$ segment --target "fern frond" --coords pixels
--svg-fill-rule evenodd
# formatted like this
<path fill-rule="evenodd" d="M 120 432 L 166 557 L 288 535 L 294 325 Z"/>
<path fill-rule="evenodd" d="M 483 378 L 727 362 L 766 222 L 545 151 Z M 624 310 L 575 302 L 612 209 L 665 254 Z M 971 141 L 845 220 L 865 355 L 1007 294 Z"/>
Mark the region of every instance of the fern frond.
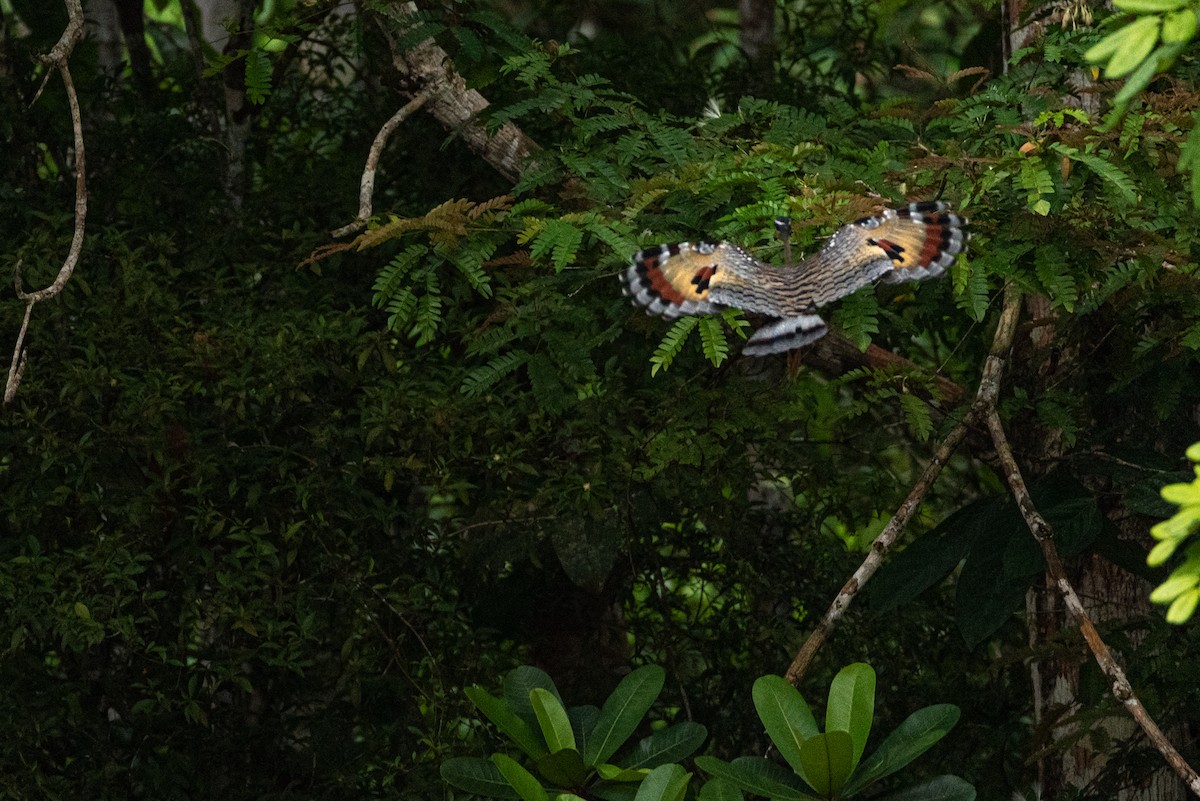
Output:
<path fill-rule="evenodd" d="M 411 270 L 417 264 L 425 257 L 429 250 L 425 245 L 413 244 L 392 258 L 382 269 L 374 282 L 372 303 L 378 308 L 382 307 L 402 288 L 404 280 Z"/>
<path fill-rule="evenodd" d="M 1137 200 L 1137 192 L 1132 180 L 1123 171 L 1107 160 L 1096 155 L 1081 152 L 1075 148 L 1056 142 L 1050 145 L 1051 148 L 1073 161 L 1083 164 L 1115 190 L 1120 197 L 1121 201 L 1129 205 L 1135 204 Z"/>
<path fill-rule="evenodd" d="M 425 293 L 418 299 L 415 317 L 409 336 L 416 337 L 418 347 L 426 344 L 434 338 L 441 320 L 442 300 L 440 279 L 436 271 L 430 270 L 425 277 Z"/>
<path fill-rule="evenodd" d="M 364 232 L 357 237 L 352 244 L 359 251 L 374 247 L 397 237 L 401 234 L 409 231 L 422 229 L 424 225 L 424 218 L 393 218 L 389 222 Z"/>
<path fill-rule="evenodd" d="M 475 206 L 469 210 L 467 216 L 469 220 L 475 220 L 486 214 L 493 212 L 510 210 L 514 199 L 511 195 L 505 194 L 494 197 Z"/>
<path fill-rule="evenodd" d="M 720 366 L 729 355 L 729 346 L 720 317 L 702 317 L 699 326 L 702 349 L 705 356 L 713 366 Z"/>
<path fill-rule="evenodd" d="M 531 257 L 536 261 L 550 255 L 556 271 L 560 272 L 573 261 L 581 243 L 583 233 L 580 229 L 561 219 L 551 219 L 545 221 L 533 239 L 530 250 Z"/>
<path fill-rule="evenodd" d="M 491 359 L 487 364 L 469 371 L 460 387 L 460 393 L 469 397 L 477 397 L 483 394 L 505 376 L 513 372 L 528 361 L 530 354 L 522 350 L 514 350 Z"/>
<path fill-rule="evenodd" d="M 912 394 L 905 393 L 899 395 L 899 401 L 909 427 L 917 439 L 922 442 L 927 440 L 932 432 L 933 426 L 929 408 L 924 401 Z"/>
<path fill-rule="evenodd" d="M 262 105 L 270 94 L 272 72 L 270 56 L 265 50 L 256 47 L 247 53 L 245 68 L 245 88 L 247 97 L 254 105 Z"/>
<path fill-rule="evenodd" d="M 1073 313 L 1078 297 L 1078 291 L 1070 272 L 1065 253 L 1059 248 L 1052 245 L 1046 245 L 1037 249 L 1035 256 L 1035 272 L 1052 305 Z"/>
<path fill-rule="evenodd" d="M 665 336 L 650 360 L 652 365 L 651 376 L 656 375 L 659 370 L 667 370 L 684 345 L 689 334 L 700 323 L 700 318 L 694 317 L 684 317 L 677 320 Z"/>
<path fill-rule="evenodd" d="M 854 293 L 844 298 L 834 317 L 835 323 L 856 346 L 861 351 L 865 351 L 871 342 L 871 335 L 879 332 L 879 308 L 874 293 L 864 291 Z"/>
<path fill-rule="evenodd" d="M 951 270 L 957 306 L 964 311 L 976 322 L 982 321 L 989 305 L 987 273 L 983 263 L 973 263 L 965 259 L 959 259 L 952 265 Z"/>

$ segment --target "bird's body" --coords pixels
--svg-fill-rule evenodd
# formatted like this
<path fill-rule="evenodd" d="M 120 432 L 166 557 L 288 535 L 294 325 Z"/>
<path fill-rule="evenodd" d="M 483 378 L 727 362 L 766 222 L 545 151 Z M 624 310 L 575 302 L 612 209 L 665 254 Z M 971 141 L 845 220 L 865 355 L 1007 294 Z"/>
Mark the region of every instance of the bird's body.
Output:
<path fill-rule="evenodd" d="M 826 334 L 827 328 L 816 309 L 877 281 L 896 283 L 940 276 L 966 244 L 965 222 L 939 202 L 923 202 L 858 220 L 839 229 L 819 252 L 799 263 L 776 266 L 761 262 L 732 243 L 682 243 L 649 247 L 634 255 L 632 265 L 621 274 L 625 292 L 649 312 L 671 319 L 684 315 L 719 313 L 729 307 L 780 318 L 754 332 L 742 352 L 750 356 L 786 351 L 809 343 Z"/>

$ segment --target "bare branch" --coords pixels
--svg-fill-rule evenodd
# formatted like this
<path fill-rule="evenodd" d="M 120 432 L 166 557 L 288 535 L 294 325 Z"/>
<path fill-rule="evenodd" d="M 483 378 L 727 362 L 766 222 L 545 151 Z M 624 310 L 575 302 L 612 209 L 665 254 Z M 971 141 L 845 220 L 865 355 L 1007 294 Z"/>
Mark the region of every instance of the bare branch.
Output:
<path fill-rule="evenodd" d="M 25 314 L 15 346 L 6 383 L 4 404 L 11 402 L 19 386 L 28 362 L 28 356 L 24 344 L 33 305 L 59 293 L 70 278 L 77 264 L 83 244 L 87 209 L 86 162 L 80 106 L 67 61 L 75 46 L 82 37 L 84 28 L 84 18 L 81 0 L 65 0 L 69 17 L 67 26 L 59 40 L 48 53 L 39 57 L 40 62 L 56 68 L 62 78 L 70 109 L 74 139 L 76 184 L 74 231 L 68 253 L 54 281 L 43 289 L 26 293 L 23 288 L 19 261 L 14 271 L 14 283 L 17 297 L 26 303 Z"/>
<path fill-rule="evenodd" d="M 818 625 L 805 641 L 789 667 L 786 677 L 794 686 L 799 684 L 820 647 L 827 639 L 854 599 L 882 564 L 884 558 L 904 530 L 948 460 L 974 423 L 994 407 L 1005 361 L 1016 331 L 1020 308 L 1020 295 L 1015 289 L 1007 288 L 1005 302 L 981 379 L 976 401 L 971 410 L 938 446 L 933 457 L 903 503 L 874 541 L 866 558 L 841 589 Z"/>
<path fill-rule="evenodd" d="M 1078 626 L 1099 667 L 1110 681 L 1113 694 L 1123 704 L 1154 746 L 1195 795 L 1200 795 L 1200 776 L 1183 758 L 1151 717 L 1134 691 L 1125 673 L 1098 632 L 1066 574 L 1054 542 L 1053 529 L 1035 507 L 1012 451 L 1002 422 L 993 404 L 986 415 L 986 422 L 1009 488 L 1028 527 L 1040 546 L 1047 565 L 1047 573 L 1063 598 L 1067 609 Z"/>
<path fill-rule="evenodd" d="M 396 50 L 393 42 L 393 64 L 429 95 L 428 110 L 446 129 L 461 137 L 470 148 L 479 154 L 508 180 L 517 181 L 533 156 L 541 150 L 540 146 L 513 123 L 506 123 L 490 135 L 479 121 L 479 116 L 490 104 L 477 90 L 467 88 L 465 80 L 454 68 L 449 56 L 432 38 L 403 51 Z M 398 3 L 405 14 L 414 16 L 417 12 L 415 3 Z"/>
<path fill-rule="evenodd" d="M 385 145 L 393 132 L 410 115 L 424 105 L 429 96 L 427 91 L 421 91 L 389 119 L 380 129 L 376 135 L 369 151 L 360 183 L 359 210 L 354 221 L 332 232 L 332 236 L 342 236 L 359 232 L 364 228 L 372 214 L 374 183 L 379 161 Z"/>

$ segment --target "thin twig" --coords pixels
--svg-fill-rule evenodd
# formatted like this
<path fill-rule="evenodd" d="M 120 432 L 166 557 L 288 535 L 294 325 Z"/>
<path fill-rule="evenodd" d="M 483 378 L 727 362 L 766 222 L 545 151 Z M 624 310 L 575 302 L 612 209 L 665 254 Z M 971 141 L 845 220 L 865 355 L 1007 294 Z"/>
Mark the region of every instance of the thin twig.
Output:
<path fill-rule="evenodd" d="M 854 599 L 882 564 L 884 558 L 904 530 L 954 451 L 980 416 L 994 406 L 1004 365 L 1015 335 L 1020 308 L 1020 297 L 1016 289 L 1006 289 L 1005 302 L 980 382 L 976 401 L 966 416 L 940 443 L 927 467 L 895 514 L 873 542 L 870 550 L 863 562 L 841 589 L 820 622 L 803 644 L 788 669 L 786 677 L 793 685 L 799 685 L 817 652 L 827 639 Z"/>
<path fill-rule="evenodd" d="M 1054 542 L 1053 529 L 1035 507 L 1009 444 L 1007 436 L 996 408 L 992 406 L 986 417 L 986 422 L 1009 488 L 1028 527 L 1042 549 L 1050 579 L 1062 596 L 1067 608 L 1080 630 L 1099 667 L 1110 680 L 1113 694 L 1125 707 L 1155 747 L 1193 793 L 1200 796 L 1200 776 L 1183 758 L 1151 717 L 1134 691 L 1126 675 L 1096 629 L 1073 586 L 1067 577 Z"/>
<path fill-rule="evenodd" d="M 429 96 L 428 91 L 422 90 L 391 117 L 380 129 L 376 135 L 370 149 L 365 165 L 360 184 L 359 211 L 354 221 L 332 232 L 332 236 L 343 236 L 363 230 L 372 214 L 374 184 L 379 161 L 386 142 L 398 126 L 425 103 Z"/>
<path fill-rule="evenodd" d="M 8 404 L 15 396 L 28 363 L 28 354 L 25 348 L 25 339 L 33 305 L 59 293 L 70 278 L 77 264 L 83 244 L 87 209 L 86 162 L 80 106 L 67 61 L 77 43 L 83 36 L 84 18 L 81 0 L 65 0 L 69 18 L 66 28 L 58 41 L 48 53 L 37 58 L 41 63 L 57 68 L 62 79 L 70 108 L 74 141 L 76 178 L 74 231 L 68 253 L 54 281 L 43 289 L 28 293 L 24 291 L 19 261 L 14 271 L 14 283 L 17 297 L 25 302 L 26 308 L 19 334 L 15 345 L 5 388 L 4 403 Z"/>

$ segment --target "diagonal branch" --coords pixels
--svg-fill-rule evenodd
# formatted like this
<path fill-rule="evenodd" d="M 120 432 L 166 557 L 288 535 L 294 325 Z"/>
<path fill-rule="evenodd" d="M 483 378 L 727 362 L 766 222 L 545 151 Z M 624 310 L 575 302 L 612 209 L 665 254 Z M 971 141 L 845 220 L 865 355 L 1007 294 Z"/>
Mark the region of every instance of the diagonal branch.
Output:
<path fill-rule="evenodd" d="M 1195 795 L 1200 796 L 1200 776 L 1184 759 L 1147 712 L 1113 654 L 1101 637 L 1066 575 L 1054 543 L 1052 529 L 1034 505 L 1010 446 L 997 409 L 1000 384 L 1019 320 L 1021 301 L 1020 292 L 1010 285 L 1005 288 L 1004 304 L 991 349 L 984 365 L 976 400 L 968 414 L 940 444 L 932 460 L 892 519 L 872 544 L 870 553 L 840 591 L 817 627 L 805 642 L 789 668 L 787 678 L 794 686 L 799 684 L 816 654 L 857 594 L 878 568 L 931 486 L 947 460 L 973 424 L 982 422 L 988 429 L 1008 486 L 1030 530 L 1039 543 L 1047 564 L 1047 573 L 1059 592 L 1101 669 L 1110 680 L 1114 696 L 1123 704 L 1154 746 Z"/>
<path fill-rule="evenodd" d="M 1134 691 L 1125 673 L 1098 632 L 1066 574 L 1054 542 L 1053 529 L 1035 507 L 1012 451 L 998 412 L 993 404 L 986 415 L 986 422 L 1009 488 L 1026 523 L 1042 550 L 1050 579 L 1064 599 L 1065 605 L 1078 626 L 1099 667 L 1110 681 L 1113 694 L 1124 706 L 1174 771 L 1181 777 L 1193 794 L 1200 796 L 1200 776 L 1183 758 L 1151 717 Z"/>
<path fill-rule="evenodd" d="M 30 292 L 24 291 L 19 261 L 14 271 L 14 283 L 17 297 L 25 302 L 26 307 L 10 365 L 4 395 L 4 403 L 8 404 L 15 396 L 28 362 L 25 340 L 33 306 L 37 303 L 56 295 L 63 289 L 77 265 L 83 243 L 87 208 L 86 163 L 80 106 L 67 61 L 75 46 L 82 37 L 84 28 L 84 18 L 81 0 L 65 0 L 69 18 L 66 28 L 58 41 L 48 53 L 39 57 L 40 62 L 56 68 L 62 78 L 70 109 L 74 141 L 76 178 L 74 231 L 68 253 L 54 281 L 43 289 Z"/>
<path fill-rule="evenodd" d="M 1006 292 L 1004 306 L 989 355 L 985 363 L 975 403 L 967 414 L 940 443 L 927 467 L 895 514 L 873 542 L 866 558 L 841 589 L 818 625 L 805 641 L 789 667 L 786 677 L 794 686 L 799 684 L 820 647 L 828 638 L 854 599 L 882 564 L 885 557 L 904 530 L 954 451 L 974 424 L 995 404 L 1004 365 L 1016 331 L 1020 308 L 1019 294 L 1011 289 Z"/>

